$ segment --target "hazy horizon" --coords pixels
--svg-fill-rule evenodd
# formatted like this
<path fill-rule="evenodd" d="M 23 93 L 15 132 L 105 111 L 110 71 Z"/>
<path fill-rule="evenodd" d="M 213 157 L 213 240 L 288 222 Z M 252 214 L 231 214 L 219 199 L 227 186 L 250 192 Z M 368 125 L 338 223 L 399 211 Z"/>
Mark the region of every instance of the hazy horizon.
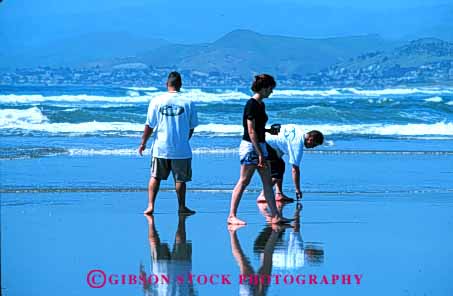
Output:
<path fill-rule="evenodd" d="M 385 0 L 370 3 L 354 0 L 338 3 L 332 0 L 308 0 L 301 3 L 295 0 L 256 0 L 242 1 L 236 0 L 218 3 L 202 0 L 185 1 L 175 0 L 171 2 L 160 0 L 132 0 L 128 1 L 106 0 L 88 1 L 49 0 L 39 3 L 22 0 L 5 0 L 0 3 L 0 39 L 3 50 L 0 54 L 0 67 L 8 67 L 28 63 L 38 59 L 50 60 L 55 56 L 66 56 L 70 61 L 72 57 L 97 56 L 107 58 L 128 56 L 152 49 L 165 41 L 172 43 L 189 44 L 210 43 L 235 30 L 249 30 L 262 34 L 306 38 L 326 38 L 377 34 L 385 39 L 405 41 L 426 37 L 434 37 L 453 42 L 453 3 L 444 0 L 416 1 L 402 0 L 395 1 Z"/>
<path fill-rule="evenodd" d="M 355 0 L 339 3 L 329 0 L 307 1 L 303 3 L 293 0 L 255 0 L 243 1 L 233 0 L 226 3 L 213 3 L 208 1 L 194 0 L 189 2 L 174 0 L 171 5 L 162 0 L 155 0 L 151 3 L 145 0 L 118 1 L 114 0 L 80 1 L 50 0 L 38 3 L 22 0 L 5 0 L 0 5 L 0 35 L 4 42 L 14 48 L 19 45 L 42 45 L 65 39 L 93 33 L 108 33 L 123 32 L 142 38 L 160 38 L 176 43 L 201 43 L 214 41 L 227 33 L 236 29 L 245 29 L 267 34 L 311 38 L 319 38 L 356 35 L 378 34 L 386 38 L 403 39 L 450 36 L 451 20 L 453 16 L 453 3 L 444 0 L 416 1 L 401 0 L 395 1 L 384 0 L 377 3 L 365 3 Z"/>

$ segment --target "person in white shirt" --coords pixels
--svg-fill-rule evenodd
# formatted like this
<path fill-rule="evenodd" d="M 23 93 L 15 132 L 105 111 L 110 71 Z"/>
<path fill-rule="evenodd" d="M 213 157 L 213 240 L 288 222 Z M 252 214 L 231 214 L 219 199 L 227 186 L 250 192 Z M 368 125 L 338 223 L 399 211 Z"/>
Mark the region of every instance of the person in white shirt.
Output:
<path fill-rule="evenodd" d="M 167 180 L 171 171 L 175 182 L 175 187 L 178 200 L 180 214 L 191 214 L 196 213 L 185 206 L 186 186 L 186 182 L 191 181 L 192 173 L 191 163 L 192 155 L 191 147 L 189 141 L 198 123 L 197 112 L 192 102 L 179 92 L 182 85 L 181 77 L 178 72 L 171 72 L 168 77 L 167 84 L 167 93 L 152 100 L 149 105 L 147 117 L 141 143 L 138 149 L 139 154 L 143 155 L 148 139 L 153 135 L 152 144 L 150 149 L 152 152 L 152 169 L 148 189 L 148 206 L 144 213 L 149 214 L 153 214 L 156 197 L 159 190 L 161 180 Z"/>
<path fill-rule="evenodd" d="M 304 147 L 310 149 L 323 144 L 324 138 L 323 134 L 317 130 L 313 130 L 305 134 L 303 132 L 298 126 L 290 124 L 282 126 L 278 135 L 271 135 L 266 138 L 267 147 L 271 168 L 272 181 L 275 187 L 275 197 L 276 201 L 291 202 L 295 200 L 287 196 L 283 193 L 283 177 L 285 170 L 285 163 L 283 159 L 283 155 L 288 155 L 288 161 L 292 166 L 292 176 L 295 188 L 296 198 L 301 199 L 303 194 L 302 193 L 300 183 L 300 166 L 302 159 Z M 256 201 L 260 202 L 264 202 L 265 200 L 262 192 Z"/>

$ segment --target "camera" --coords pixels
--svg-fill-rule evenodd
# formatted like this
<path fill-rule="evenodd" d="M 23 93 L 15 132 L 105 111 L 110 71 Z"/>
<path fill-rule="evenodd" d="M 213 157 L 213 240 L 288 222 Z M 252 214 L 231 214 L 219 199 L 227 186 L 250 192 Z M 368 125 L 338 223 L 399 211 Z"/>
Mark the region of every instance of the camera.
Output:
<path fill-rule="evenodd" d="M 273 124 L 270 129 L 272 134 L 277 134 L 279 133 L 281 128 L 281 124 Z"/>

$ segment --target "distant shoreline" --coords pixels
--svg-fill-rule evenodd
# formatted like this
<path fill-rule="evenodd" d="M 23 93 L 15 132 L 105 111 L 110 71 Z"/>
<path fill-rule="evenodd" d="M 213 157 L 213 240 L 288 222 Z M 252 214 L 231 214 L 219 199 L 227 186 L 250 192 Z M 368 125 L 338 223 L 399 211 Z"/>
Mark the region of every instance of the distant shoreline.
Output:
<path fill-rule="evenodd" d="M 353 88 L 365 90 L 395 89 L 405 88 L 424 87 L 446 88 L 453 87 L 453 81 L 448 81 L 441 84 L 423 83 L 406 84 L 385 86 L 374 86 L 370 85 L 368 86 L 362 85 L 358 86 L 350 85 L 341 85 L 317 86 L 292 86 L 279 83 L 276 89 L 280 89 L 284 88 L 289 90 L 293 89 L 318 90 L 340 89 L 345 88 Z M 96 88 L 115 87 L 122 88 L 145 87 L 155 87 L 164 89 L 164 86 L 156 85 L 126 85 L 104 84 L 0 84 L 0 87 L 91 87 Z M 244 84 L 227 86 L 221 85 L 202 86 L 193 84 L 184 84 L 184 88 L 199 88 L 208 89 L 231 88 L 249 88 L 249 85 Z"/>

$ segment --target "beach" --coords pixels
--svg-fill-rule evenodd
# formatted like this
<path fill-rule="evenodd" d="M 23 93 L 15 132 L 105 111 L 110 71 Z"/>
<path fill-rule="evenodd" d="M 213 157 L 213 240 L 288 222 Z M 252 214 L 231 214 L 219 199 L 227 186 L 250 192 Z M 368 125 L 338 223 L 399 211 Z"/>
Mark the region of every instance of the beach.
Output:
<path fill-rule="evenodd" d="M 178 274 L 195 274 L 190 290 L 195 295 L 234 295 L 244 291 L 259 291 L 257 285 L 240 284 L 241 265 L 247 262 L 256 274 L 263 266 L 263 258 L 272 256 L 270 274 L 275 276 L 262 292 L 268 295 L 309 293 L 323 295 L 450 295 L 453 289 L 448 280 L 453 257 L 452 214 L 453 200 L 449 182 L 452 172 L 453 155 L 381 154 L 307 154 L 305 163 L 310 172 L 303 180 L 305 192 L 299 222 L 290 227 L 273 229 L 267 225 L 255 201 L 260 186 L 256 176 L 239 208 L 240 216 L 249 223 L 241 229 L 228 229 L 226 222 L 231 192 L 239 166 L 235 154 L 219 156 L 194 156 L 194 180 L 189 184 L 187 204 L 198 212 L 184 220 L 185 243 L 190 245 L 191 253 L 183 261 L 163 259 L 169 265 L 182 264 L 185 268 L 168 268 L 159 274 L 167 274 L 172 282 Z M 145 207 L 149 160 L 134 156 L 58 157 L 2 161 L 2 184 L 11 189 L 2 193 L 1 205 L 2 261 L 2 295 L 66 294 L 75 295 L 117 295 L 132 294 L 159 295 L 158 291 L 172 291 L 171 287 L 182 288 L 185 284 L 166 283 L 146 285 L 127 279 L 131 275 L 156 275 L 150 236 L 150 222 L 142 213 Z M 176 209 L 176 199 L 170 180 L 163 183 L 163 191 L 159 193 L 153 223 L 161 244 L 167 244 L 170 251 L 174 250 L 179 218 Z M 91 285 L 86 278 L 92 270 L 102 270 L 108 279 L 102 288 L 91 287 L 102 282 L 102 275 L 96 276 Z M 295 202 L 283 206 L 283 214 L 293 217 L 298 210 Z M 213 176 L 223 179 L 222 188 L 215 188 Z M 316 284 L 309 282 L 309 276 L 317 276 Z M 243 257 L 234 255 L 238 245 Z M 221 282 L 221 275 L 228 276 L 229 281 Z M 332 279 L 337 274 L 340 280 L 333 284 Z M 328 189 L 321 191 L 313 188 L 321 188 L 325 185 Z M 219 275 L 209 283 L 209 276 Z M 360 285 L 354 275 L 361 275 Z M 290 180 L 286 180 L 287 188 L 291 186 Z M 321 283 L 323 275 L 329 280 Z M 346 283 L 340 282 L 344 274 Z M 123 284 L 121 276 L 127 276 Z M 282 276 L 276 284 L 277 275 Z M 307 280 L 302 284 L 303 274 Z"/>

